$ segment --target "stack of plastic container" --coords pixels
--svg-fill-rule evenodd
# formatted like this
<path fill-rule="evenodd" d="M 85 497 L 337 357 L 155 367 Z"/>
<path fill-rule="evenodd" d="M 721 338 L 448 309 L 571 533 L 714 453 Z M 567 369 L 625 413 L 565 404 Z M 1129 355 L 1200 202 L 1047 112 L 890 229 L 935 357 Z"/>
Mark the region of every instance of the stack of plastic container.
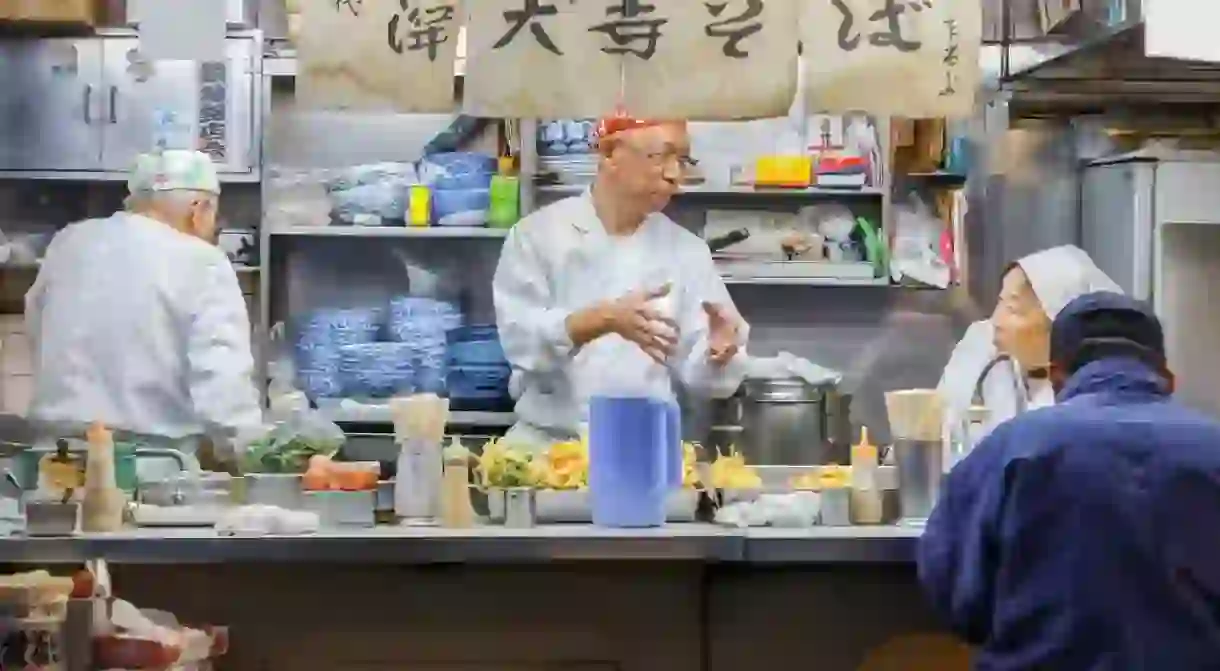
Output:
<path fill-rule="evenodd" d="M 507 390 L 512 370 L 506 359 L 495 325 L 472 325 L 448 332 L 448 391 L 452 409 L 479 411 L 499 411 L 512 403 Z"/>
<path fill-rule="evenodd" d="M 421 161 L 419 169 L 421 180 L 430 186 L 433 212 L 433 222 L 439 226 L 457 226 L 480 227 L 486 226 L 490 201 L 490 189 L 492 178 L 496 171 L 497 163 L 494 157 L 476 153 L 455 152 L 430 155 Z"/>

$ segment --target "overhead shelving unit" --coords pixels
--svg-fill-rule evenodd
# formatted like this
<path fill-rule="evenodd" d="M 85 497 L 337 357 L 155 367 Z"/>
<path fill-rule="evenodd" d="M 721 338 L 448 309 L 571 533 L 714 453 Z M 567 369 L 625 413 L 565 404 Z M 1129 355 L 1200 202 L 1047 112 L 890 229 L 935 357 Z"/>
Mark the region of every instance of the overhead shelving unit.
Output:
<path fill-rule="evenodd" d="M 1115 25 L 1107 26 L 1071 45 L 1054 45 L 1059 52 L 1033 65 L 1000 74 L 1002 89 L 1010 94 L 1014 113 L 1033 115 L 1048 111 L 1092 113 L 1119 106 L 1160 105 L 1214 105 L 1220 98 L 1220 65 L 1169 58 L 1150 57 L 1145 54 L 1145 25 L 1142 16 L 1137 15 Z M 1006 50 L 1016 45 L 1000 45 Z"/>

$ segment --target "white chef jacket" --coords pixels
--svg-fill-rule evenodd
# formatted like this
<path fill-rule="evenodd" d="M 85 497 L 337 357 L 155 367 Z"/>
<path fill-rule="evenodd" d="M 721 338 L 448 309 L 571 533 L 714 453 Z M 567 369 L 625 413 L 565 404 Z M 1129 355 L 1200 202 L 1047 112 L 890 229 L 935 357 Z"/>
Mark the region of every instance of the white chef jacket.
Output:
<path fill-rule="evenodd" d="M 33 352 L 34 391 L 28 415 L 34 422 L 72 426 L 97 420 L 115 429 L 174 439 L 192 436 L 230 437 L 258 426 L 262 420 L 259 397 L 254 385 L 249 318 L 234 268 L 222 250 L 147 217 L 121 212 L 108 218 L 77 222 L 57 234 L 50 245 L 37 278 L 26 296 L 25 315 Z"/>
<path fill-rule="evenodd" d="M 675 379 L 691 393 L 708 397 L 732 396 L 744 376 L 748 327 L 741 323 L 738 354 L 723 367 L 708 363 L 708 320 L 701 303 L 709 300 L 737 313 L 704 241 L 660 213 L 650 215 L 632 236 L 609 236 L 596 213 L 589 190 L 581 195 L 556 202 L 524 218 L 511 231 L 504 244 L 492 286 L 500 338 L 513 371 L 511 386 L 519 422 L 514 434 L 528 433 L 538 440 L 576 436 L 587 414 L 587 401 L 594 394 L 632 394 L 672 399 Z M 671 282 L 671 295 L 662 301 L 679 326 L 679 345 L 666 366 L 654 362 L 637 346 L 613 333 L 575 349 L 566 329 L 566 317 L 599 301 L 615 299 L 635 290 L 659 287 Z"/>

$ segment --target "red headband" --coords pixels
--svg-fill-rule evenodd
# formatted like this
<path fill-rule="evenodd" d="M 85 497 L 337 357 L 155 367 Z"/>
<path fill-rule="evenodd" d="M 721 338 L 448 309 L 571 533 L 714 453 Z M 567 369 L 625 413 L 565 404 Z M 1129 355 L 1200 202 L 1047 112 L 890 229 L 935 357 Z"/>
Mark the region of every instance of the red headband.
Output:
<path fill-rule="evenodd" d="M 611 115 L 602 118 L 597 125 L 594 140 L 599 142 L 615 134 L 626 131 L 640 129 L 662 125 L 664 121 L 655 119 L 641 119 L 630 116 L 621 106 Z"/>

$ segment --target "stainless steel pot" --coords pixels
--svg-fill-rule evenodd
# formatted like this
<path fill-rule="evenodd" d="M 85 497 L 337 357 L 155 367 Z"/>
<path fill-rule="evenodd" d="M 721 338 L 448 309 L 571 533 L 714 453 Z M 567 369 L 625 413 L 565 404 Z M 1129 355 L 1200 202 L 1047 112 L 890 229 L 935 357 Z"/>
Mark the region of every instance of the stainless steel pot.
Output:
<path fill-rule="evenodd" d="M 712 424 L 724 434 L 727 427 L 741 426 L 736 446 L 749 463 L 757 465 L 810 465 L 834 463 L 849 464 L 852 429 L 850 421 L 850 395 L 839 392 L 833 384 L 811 385 L 798 378 L 786 379 L 747 379 L 734 397 L 720 403 Z"/>

